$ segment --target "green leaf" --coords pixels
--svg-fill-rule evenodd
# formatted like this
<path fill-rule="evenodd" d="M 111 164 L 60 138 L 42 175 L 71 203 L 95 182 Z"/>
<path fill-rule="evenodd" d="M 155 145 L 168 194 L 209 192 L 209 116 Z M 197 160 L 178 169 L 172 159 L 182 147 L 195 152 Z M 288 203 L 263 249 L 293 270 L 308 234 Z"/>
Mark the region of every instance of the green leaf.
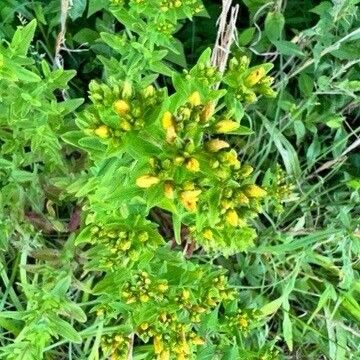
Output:
<path fill-rule="evenodd" d="M 272 42 L 279 40 L 281 37 L 282 32 L 285 24 L 285 20 L 283 15 L 281 12 L 275 11 L 273 12 L 269 12 L 266 17 L 265 22 L 265 33 L 269 40 Z"/>
<path fill-rule="evenodd" d="M 278 52 L 283 55 L 290 56 L 304 56 L 304 54 L 301 50 L 298 45 L 289 41 L 282 40 L 278 40 L 276 41 L 272 41 L 273 43 L 276 47 Z"/>
<path fill-rule="evenodd" d="M 24 56 L 27 54 L 29 48 L 34 36 L 37 24 L 36 20 L 34 19 L 25 26 L 18 27 L 13 37 L 10 47 L 17 55 Z"/>
<path fill-rule="evenodd" d="M 85 10 L 87 4 L 87 0 L 75 0 L 72 5 L 68 13 L 70 17 L 72 20 L 76 20 L 77 18 L 81 17 Z"/>
<path fill-rule="evenodd" d="M 241 46 L 245 46 L 249 44 L 253 38 L 253 37 L 255 33 L 255 27 L 252 27 L 248 28 L 239 33 L 238 38 L 238 44 Z"/>
<path fill-rule="evenodd" d="M 50 321 L 50 325 L 49 326 L 52 330 L 55 333 L 59 335 L 65 339 L 71 342 L 80 344 L 82 342 L 82 338 L 81 337 L 75 329 L 67 322 L 55 315 L 50 314 L 52 315 L 48 315 Z"/>
<path fill-rule="evenodd" d="M 108 8 L 109 4 L 108 5 L 108 0 L 89 0 L 89 3 L 87 17 L 89 17 L 100 10 Z"/>

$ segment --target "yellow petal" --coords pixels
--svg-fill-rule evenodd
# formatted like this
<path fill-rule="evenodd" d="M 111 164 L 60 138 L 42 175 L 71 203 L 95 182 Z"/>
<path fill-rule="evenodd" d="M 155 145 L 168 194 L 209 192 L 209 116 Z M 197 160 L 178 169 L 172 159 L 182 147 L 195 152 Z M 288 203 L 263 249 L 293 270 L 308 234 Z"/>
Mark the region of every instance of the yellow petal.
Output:
<path fill-rule="evenodd" d="M 199 194 L 200 196 L 201 190 L 189 190 L 187 191 L 183 191 L 181 194 L 181 201 L 184 206 L 188 211 L 192 212 L 196 211 L 197 207 L 198 198 Z"/>
<path fill-rule="evenodd" d="M 163 350 L 164 348 L 162 338 L 159 336 L 155 336 L 153 341 L 154 349 L 155 354 L 160 354 Z"/>
<path fill-rule="evenodd" d="M 160 179 L 157 177 L 150 175 L 144 175 L 136 179 L 136 185 L 139 187 L 144 188 L 148 188 L 160 182 Z"/>
<path fill-rule="evenodd" d="M 163 116 L 162 119 L 162 125 L 165 130 L 166 130 L 170 127 L 174 127 L 174 125 L 175 125 L 173 120 L 172 115 L 169 111 L 166 111 Z"/>

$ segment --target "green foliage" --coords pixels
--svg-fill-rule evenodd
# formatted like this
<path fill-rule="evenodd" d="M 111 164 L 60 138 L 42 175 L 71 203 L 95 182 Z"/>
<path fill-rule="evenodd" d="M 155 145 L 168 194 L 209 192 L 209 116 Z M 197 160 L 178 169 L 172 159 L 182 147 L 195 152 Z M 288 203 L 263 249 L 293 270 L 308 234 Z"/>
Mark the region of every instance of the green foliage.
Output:
<path fill-rule="evenodd" d="M 342 360 L 359 358 L 360 285 L 358 260 L 360 252 L 359 240 L 360 160 L 355 150 L 359 145 L 359 9 L 357 0 L 324 1 L 316 5 L 310 0 L 296 2 L 241 0 L 237 35 L 224 74 L 213 65 L 210 52 L 216 37 L 215 21 L 221 10 L 218 0 L 150 0 L 72 1 L 65 16 L 58 0 L 26 2 L 7 0 L 0 11 L 0 226 L 0 357 L 6 359 L 156 359 L 160 360 L 215 359 L 269 360 L 298 358 Z M 60 46 L 60 61 L 54 61 L 54 49 L 59 40 L 60 21 L 66 16 L 65 42 Z"/>

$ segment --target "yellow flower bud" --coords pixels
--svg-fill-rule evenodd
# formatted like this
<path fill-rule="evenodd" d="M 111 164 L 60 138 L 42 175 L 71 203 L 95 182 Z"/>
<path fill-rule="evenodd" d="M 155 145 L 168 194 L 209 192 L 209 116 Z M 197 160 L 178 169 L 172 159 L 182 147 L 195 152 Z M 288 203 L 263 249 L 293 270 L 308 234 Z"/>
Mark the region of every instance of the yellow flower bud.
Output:
<path fill-rule="evenodd" d="M 267 192 L 258 186 L 254 184 L 250 185 L 249 185 L 244 189 L 246 196 L 247 196 L 251 198 L 259 198 L 263 197 L 267 195 Z"/>
<path fill-rule="evenodd" d="M 190 297 L 190 291 L 186 289 L 185 288 L 182 292 L 182 296 L 183 300 L 188 300 Z"/>
<path fill-rule="evenodd" d="M 210 152 L 216 152 L 222 149 L 230 147 L 230 145 L 225 141 L 218 139 L 212 139 L 205 144 L 207 148 Z"/>
<path fill-rule="evenodd" d="M 201 104 L 201 97 L 199 92 L 197 91 L 194 92 L 189 96 L 188 101 L 192 106 L 197 106 Z"/>
<path fill-rule="evenodd" d="M 174 124 L 172 117 L 172 114 L 168 111 L 166 111 L 163 116 L 162 119 L 162 125 L 165 130 L 166 130 L 170 127 L 175 125 Z"/>
<path fill-rule="evenodd" d="M 126 131 L 130 131 L 132 127 L 130 123 L 126 120 L 122 120 L 120 123 L 120 125 L 119 125 L 122 130 Z"/>
<path fill-rule="evenodd" d="M 164 349 L 166 350 L 163 350 L 158 358 L 160 360 L 169 360 L 170 358 L 170 351 L 168 349 Z"/>
<path fill-rule="evenodd" d="M 143 92 L 145 97 L 150 97 L 154 95 L 155 93 L 155 89 L 153 85 L 150 85 L 146 87 Z"/>
<path fill-rule="evenodd" d="M 196 172 L 200 170 L 200 165 L 197 159 L 193 158 L 191 158 L 186 161 L 186 165 L 185 165 L 188 170 L 192 172 Z"/>
<path fill-rule="evenodd" d="M 205 105 L 203 110 L 200 115 L 200 118 L 201 122 L 207 122 L 213 115 L 215 110 L 215 106 L 214 103 L 209 103 Z"/>
<path fill-rule="evenodd" d="M 243 193 L 239 193 L 236 197 L 237 202 L 241 205 L 245 205 L 249 204 L 249 200 L 247 196 Z"/>
<path fill-rule="evenodd" d="M 109 136 L 109 129 L 106 125 L 102 125 L 100 126 L 94 130 L 94 134 L 101 138 L 108 138 Z"/>
<path fill-rule="evenodd" d="M 196 211 L 197 207 L 198 198 L 199 194 L 200 196 L 201 190 L 188 190 L 182 192 L 180 197 L 183 205 L 188 211 L 192 212 Z"/>
<path fill-rule="evenodd" d="M 225 216 L 226 222 L 232 226 L 236 227 L 237 225 L 238 227 L 238 222 L 239 218 L 237 213 L 236 211 L 232 209 L 233 210 L 228 210 Z"/>
<path fill-rule="evenodd" d="M 136 179 L 136 185 L 139 187 L 144 188 L 148 188 L 159 183 L 160 181 L 161 180 L 157 177 L 150 175 L 144 175 Z"/>
<path fill-rule="evenodd" d="M 153 342 L 154 350 L 155 354 L 160 354 L 164 349 L 163 341 L 162 340 L 161 336 L 157 335 L 154 338 Z"/>
<path fill-rule="evenodd" d="M 204 345 L 205 343 L 204 339 L 200 338 L 202 337 L 196 336 L 192 339 L 192 343 L 195 345 Z"/>
<path fill-rule="evenodd" d="M 215 126 L 215 132 L 218 133 L 228 133 L 234 131 L 240 127 L 240 126 L 238 122 L 227 119 L 226 119 L 219 121 Z"/>
<path fill-rule="evenodd" d="M 239 316 L 238 322 L 239 326 L 243 329 L 244 329 L 248 328 L 249 324 L 248 320 L 243 316 L 241 316 L 240 318 Z"/>
<path fill-rule="evenodd" d="M 126 101 L 122 100 L 118 100 L 114 102 L 114 108 L 117 113 L 118 114 L 122 116 L 127 114 L 129 112 L 130 108 L 129 104 Z"/>
<path fill-rule="evenodd" d="M 244 177 L 248 177 L 253 171 L 253 167 L 248 164 L 246 164 L 241 167 L 240 171 L 239 171 L 243 178 Z"/>
<path fill-rule="evenodd" d="M 148 329 L 149 328 L 149 324 L 146 322 L 145 322 L 140 325 L 140 329 L 144 331 Z"/>
<path fill-rule="evenodd" d="M 168 181 L 167 180 L 164 184 L 164 191 L 165 197 L 172 200 L 174 197 L 174 188 L 172 183 Z"/>
<path fill-rule="evenodd" d="M 245 80 L 245 85 L 249 87 L 251 87 L 257 84 L 266 74 L 265 68 L 261 67 L 254 70 L 249 74 Z"/>
<path fill-rule="evenodd" d="M 208 240 L 213 240 L 213 232 L 209 229 L 205 229 L 207 230 L 204 230 L 202 234 L 204 238 L 206 238 Z"/>
<path fill-rule="evenodd" d="M 122 251 L 126 251 L 126 250 L 130 249 L 131 245 L 131 241 L 128 241 L 126 242 L 122 244 L 121 244 L 120 248 Z"/>
<path fill-rule="evenodd" d="M 163 293 L 167 291 L 169 287 L 166 283 L 162 283 L 158 285 L 158 290 Z"/>
<path fill-rule="evenodd" d="M 174 141 L 176 137 L 175 123 L 173 119 L 172 114 L 168 111 L 166 111 L 163 116 L 162 119 L 162 125 L 163 127 L 166 131 L 166 141 L 170 143 Z"/>
<path fill-rule="evenodd" d="M 150 297 L 146 294 L 141 294 L 140 297 L 140 301 L 144 303 L 148 302 L 150 299 Z"/>

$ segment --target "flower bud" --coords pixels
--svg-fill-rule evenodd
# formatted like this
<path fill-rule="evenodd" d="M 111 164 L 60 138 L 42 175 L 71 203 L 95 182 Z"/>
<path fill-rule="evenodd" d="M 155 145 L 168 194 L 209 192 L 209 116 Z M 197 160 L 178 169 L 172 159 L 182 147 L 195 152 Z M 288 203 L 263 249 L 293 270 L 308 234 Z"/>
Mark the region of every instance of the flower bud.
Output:
<path fill-rule="evenodd" d="M 164 193 L 165 197 L 172 200 L 173 198 L 174 200 L 174 188 L 173 184 L 169 181 L 166 181 L 164 184 Z"/>
<path fill-rule="evenodd" d="M 150 85 L 146 87 L 143 91 L 144 97 L 147 98 L 155 95 L 155 89 L 153 85 Z"/>
<path fill-rule="evenodd" d="M 214 103 L 207 103 L 202 111 L 200 115 L 200 119 L 203 123 L 208 121 L 213 115 L 215 110 L 215 106 Z"/>
<path fill-rule="evenodd" d="M 118 114 L 122 116 L 126 115 L 129 112 L 130 108 L 129 104 L 126 101 L 122 100 L 116 100 L 113 105 L 116 112 Z"/>
<path fill-rule="evenodd" d="M 133 92 L 132 85 L 129 81 L 124 81 L 123 86 L 122 93 L 122 97 L 126 99 L 130 98 L 131 97 Z"/>
<path fill-rule="evenodd" d="M 101 138 L 108 138 L 109 136 L 109 129 L 106 125 L 102 125 L 100 126 L 94 130 L 94 134 Z"/>
<path fill-rule="evenodd" d="M 239 218 L 237 213 L 236 211 L 232 209 L 233 210 L 228 210 L 225 216 L 225 218 L 227 223 L 234 227 L 238 226 L 238 222 Z"/>
<path fill-rule="evenodd" d="M 267 195 L 267 192 L 258 186 L 254 184 L 247 186 L 244 191 L 246 196 L 250 197 L 251 198 L 259 198 L 263 197 Z"/>
<path fill-rule="evenodd" d="M 215 126 L 215 133 L 228 133 L 234 131 L 240 127 L 240 126 L 238 122 L 227 119 L 226 119 L 219 121 Z"/>
<path fill-rule="evenodd" d="M 213 240 L 213 232 L 209 229 L 205 229 L 202 234 L 205 239 L 209 240 Z"/>
<path fill-rule="evenodd" d="M 212 139 L 205 144 L 206 148 L 211 152 L 216 152 L 222 149 L 230 147 L 230 145 L 225 141 L 218 139 Z"/>
<path fill-rule="evenodd" d="M 257 84 L 266 74 L 265 68 L 261 67 L 252 71 L 246 78 L 244 82 L 246 86 L 251 87 Z"/>
<path fill-rule="evenodd" d="M 189 96 L 188 101 L 192 106 L 197 106 L 201 104 L 201 97 L 199 92 L 197 91 L 194 92 Z"/>
<path fill-rule="evenodd" d="M 139 187 L 144 188 L 148 188 L 159 183 L 160 181 L 160 179 L 158 177 L 150 175 L 145 175 L 136 179 L 136 185 Z"/>
<path fill-rule="evenodd" d="M 186 165 L 185 165 L 188 170 L 192 172 L 198 172 L 200 169 L 200 165 L 197 159 L 193 158 L 191 158 L 186 161 Z"/>
<path fill-rule="evenodd" d="M 193 212 L 196 211 L 197 207 L 198 198 L 199 194 L 200 196 L 201 190 L 186 190 L 188 191 L 183 191 L 180 196 L 181 201 L 183 205 L 189 212 Z"/>

